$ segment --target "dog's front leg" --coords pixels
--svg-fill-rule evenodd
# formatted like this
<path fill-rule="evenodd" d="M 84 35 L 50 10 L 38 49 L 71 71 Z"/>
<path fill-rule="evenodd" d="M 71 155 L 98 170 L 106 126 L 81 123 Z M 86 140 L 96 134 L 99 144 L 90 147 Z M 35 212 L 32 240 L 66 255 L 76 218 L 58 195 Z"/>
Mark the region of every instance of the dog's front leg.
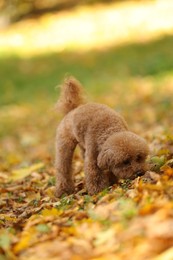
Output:
<path fill-rule="evenodd" d="M 86 184 L 88 192 L 91 195 L 93 195 L 101 191 L 107 187 L 109 186 L 109 178 L 107 174 L 99 169 L 97 165 L 97 160 L 95 159 L 96 155 L 96 153 L 89 153 L 87 152 L 85 156 L 84 168 L 86 180 Z"/>
<path fill-rule="evenodd" d="M 73 153 L 77 143 L 72 136 L 68 135 L 65 133 L 57 133 L 56 142 L 56 156 L 55 160 L 56 174 L 56 185 L 55 196 L 60 197 L 64 194 L 70 194 L 74 192 L 74 184 L 72 174 L 72 163 Z"/>

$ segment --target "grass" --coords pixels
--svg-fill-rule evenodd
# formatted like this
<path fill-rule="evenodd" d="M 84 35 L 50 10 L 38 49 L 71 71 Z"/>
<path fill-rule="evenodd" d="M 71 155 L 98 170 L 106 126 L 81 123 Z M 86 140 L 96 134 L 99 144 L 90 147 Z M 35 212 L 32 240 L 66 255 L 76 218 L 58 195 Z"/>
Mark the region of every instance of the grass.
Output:
<path fill-rule="evenodd" d="M 103 97 L 107 96 L 107 102 L 114 106 L 121 106 L 124 100 L 125 96 L 134 91 L 134 84 L 139 84 L 139 78 L 143 80 L 143 85 L 152 90 L 152 95 L 158 94 L 164 92 L 159 89 L 165 87 L 165 80 L 170 82 L 173 69 L 173 55 L 172 51 L 173 39 L 172 32 L 173 28 L 172 17 L 172 4 L 161 1 L 151 1 L 136 3 L 132 1 L 115 3 L 107 5 L 94 5 L 91 7 L 84 6 L 75 8 L 69 11 L 64 11 L 57 14 L 48 14 L 37 19 L 30 19 L 14 24 L 0 32 L 0 85 L 1 87 L 0 104 L 5 105 L 17 103 L 45 102 L 50 103 L 55 102 L 58 94 L 55 90 L 55 86 L 60 83 L 66 74 L 71 74 L 77 77 L 84 85 L 91 96 L 98 97 Z M 110 96 L 114 96 L 115 100 L 110 101 Z"/>
<path fill-rule="evenodd" d="M 60 83 L 66 74 L 72 74 L 81 80 L 90 93 L 97 95 L 100 95 L 111 92 L 116 82 L 120 81 L 125 82 L 134 77 L 150 77 L 157 81 L 159 81 L 168 75 L 171 75 L 173 71 L 173 55 L 172 51 L 173 39 L 171 35 L 152 42 L 141 44 L 132 44 L 125 46 L 108 49 L 104 51 L 94 51 L 83 53 L 72 52 L 52 53 L 46 55 L 42 55 L 30 58 L 22 58 L 15 56 L 5 57 L 1 57 L 0 61 L 1 73 L 0 81 L 2 94 L 0 97 L 1 104 L 9 103 L 30 101 L 36 99 L 53 98 L 55 95 L 55 86 Z"/>
<path fill-rule="evenodd" d="M 78 78 L 84 85 L 91 100 L 97 100 L 108 104 L 113 107 L 121 111 L 131 120 L 129 111 L 136 113 L 136 117 L 141 121 L 152 124 L 165 119 L 163 115 L 167 114 L 167 119 L 171 119 L 172 99 L 171 97 L 172 93 L 173 54 L 172 50 L 173 42 L 173 36 L 167 36 L 160 39 L 145 43 L 131 44 L 98 51 L 90 51 L 81 53 L 77 52 L 55 52 L 28 58 L 24 58 L 17 56 L 1 57 L 0 62 L 1 71 L 0 84 L 1 88 L 0 103 L 2 107 L 17 104 L 28 104 L 33 107 L 37 106 L 37 109 L 51 108 L 56 101 L 58 96 L 58 89 L 55 87 L 61 83 L 65 75 L 71 74 Z M 140 106 L 143 111 L 143 116 L 137 114 Z"/>

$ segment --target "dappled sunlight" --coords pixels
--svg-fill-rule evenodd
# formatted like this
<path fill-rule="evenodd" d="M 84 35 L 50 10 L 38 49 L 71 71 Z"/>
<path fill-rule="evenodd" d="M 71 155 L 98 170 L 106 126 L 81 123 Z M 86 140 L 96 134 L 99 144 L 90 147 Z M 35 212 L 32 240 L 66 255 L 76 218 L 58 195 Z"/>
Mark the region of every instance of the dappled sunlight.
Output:
<path fill-rule="evenodd" d="M 130 44 L 123 46 L 117 46 L 103 50 L 96 50 L 79 53 L 76 51 L 67 51 L 47 53 L 28 58 L 11 56 L 0 58 L 1 74 L 0 82 L 2 94 L 0 101 L 4 107 L 0 113 L 2 119 L 6 115 L 16 118 L 20 115 L 20 105 L 26 103 L 32 105 L 34 109 L 42 111 L 53 106 L 57 99 L 59 91 L 54 87 L 60 84 L 66 74 L 71 74 L 78 78 L 81 82 L 90 96 L 90 100 L 96 101 L 107 104 L 123 114 L 131 126 L 136 128 L 136 121 L 140 126 L 139 132 L 143 132 L 144 128 L 152 127 L 155 124 L 164 124 L 169 126 L 172 119 L 172 112 L 173 104 L 172 100 L 173 90 L 173 67 L 172 63 L 173 55 L 172 49 L 173 43 L 173 36 L 169 36 L 149 42 Z M 13 104 L 19 104 L 19 110 L 14 109 Z M 135 115 L 136 120 L 132 116 Z"/>
<path fill-rule="evenodd" d="M 19 55 L 31 55 L 54 51 L 58 51 L 58 52 L 66 50 L 81 51 L 86 51 L 96 49 L 104 49 L 113 46 L 134 42 L 142 42 L 149 41 L 166 34 L 173 34 L 173 1 L 157 1 L 137 2 L 129 1 L 131 2 L 115 3 L 104 5 L 99 4 L 89 7 L 85 6 L 81 7 L 77 7 L 69 11 L 65 11 L 54 14 L 48 14 L 36 19 L 30 19 L 16 23 L 0 32 L 0 53 L 5 53 L 7 54 L 15 52 Z"/>

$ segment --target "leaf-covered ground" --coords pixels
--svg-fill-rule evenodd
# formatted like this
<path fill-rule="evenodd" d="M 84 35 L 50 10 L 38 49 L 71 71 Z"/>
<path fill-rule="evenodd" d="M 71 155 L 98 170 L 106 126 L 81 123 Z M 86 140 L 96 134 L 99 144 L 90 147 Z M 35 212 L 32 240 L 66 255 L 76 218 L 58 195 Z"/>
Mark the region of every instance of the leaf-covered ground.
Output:
<path fill-rule="evenodd" d="M 76 185 L 76 194 L 58 199 L 54 198 L 55 171 L 53 166 L 54 136 L 56 125 L 59 119 L 52 109 L 47 109 L 43 106 L 41 111 L 31 106 L 16 106 L 5 106 L 1 111 L 0 174 L 0 259 L 47 259 L 131 259 L 132 254 L 134 259 L 172 259 L 173 252 L 173 131 L 172 127 L 165 127 L 155 124 L 152 129 L 146 127 L 146 123 L 139 126 L 135 124 L 131 127 L 145 137 L 150 145 L 151 153 L 148 159 L 152 169 L 143 178 L 139 178 L 132 182 L 128 181 L 122 181 L 95 196 L 87 195 L 84 183 L 84 174 L 82 168 L 83 162 L 77 149 L 74 159 L 74 169 Z M 139 115 L 145 120 L 145 110 Z"/>
<path fill-rule="evenodd" d="M 8 45 L 4 44 L 2 50 L 7 49 L 7 54 L 0 54 L 0 80 L 1 90 L 0 101 L 1 105 L 0 112 L 0 260 L 36 260 L 40 258 L 47 260 L 81 260 L 85 259 L 96 260 L 112 259 L 121 260 L 173 260 L 173 254 L 173 86 L 173 61 L 171 26 L 169 22 L 172 18 L 170 10 L 163 1 L 159 1 L 158 9 L 152 9 L 152 14 L 159 11 L 159 15 L 154 16 L 153 31 L 166 28 L 165 34 L 169 31 L 170 35 L 153 41 L 140 42 L 119 46 L 106 47 L 102 49 L 82 52 L 62 50 L 37 56 L 24 56 L 22 51 L 16 54 Z M 75 194 L 58 199 L 54 197 L 55 174 L 54 163 L 54 148 L 55 130 L 60 118 L 55 112 L 53 107 L 59 91 L 55 91 L 54 86 L 60 82 L 66 73 L 72 74 L 81 80 L 90 96 L 95 100 L 109 105 L 124 115 L 131 129 L 145 138 L 150 146 L 150 153 L 148 160 L 151 169 L 144 177 L 131 181 L 120 180 L 118 185 L 113 186 L 94 196 L 89 196 L 86 191 L 84 181 L 83 163 L 78 148 L 74 156 L 74 171 L 76 190 Z M 38 21 L 30 20 L 24 22 L 23 31 L 18 33 L 15 39 L 21 39 L 19 35 L 26 32 L 25 23 L 31 28 L 35 28 L 36 35 L 40 36 L 38 29 L 32 25 Z M 116 11 L 116 6 L 109 5 L 108 10 L 101 6 L 102 10 Z M 21 24 L 16 24 L 7 35 L 15 33 L 16 26 L 20 29 Z M 165 23 L 157 23 L 161 13 Z M 130 16 L 132 20 L 127 19 L 131 26 L 135 24 Z M 36 53 L 37 49 L 33 49 L 30 53 Z M 43 18 L 42 23 L 49 27 Z M 145 7 L 140 7 L 142 14 Z M 127 23 L 123 28 L 129 27 Z M 167 20 L 166 14 L 170 14 Z M 146 24 L 142 22 L 144 28 Z"/>

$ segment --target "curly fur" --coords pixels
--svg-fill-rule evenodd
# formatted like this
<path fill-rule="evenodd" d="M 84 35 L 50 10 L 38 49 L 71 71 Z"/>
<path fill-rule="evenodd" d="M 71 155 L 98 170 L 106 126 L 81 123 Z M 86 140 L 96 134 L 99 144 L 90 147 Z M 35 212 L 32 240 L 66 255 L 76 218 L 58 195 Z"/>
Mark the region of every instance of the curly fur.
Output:
<path fill-rule="evenodd" d="M 57 129 L 56 140 L 56 157 L 55 161 L 56 171 L 56 196 L 59 197 L 64 194 L 70 194 L 74 192 L 74 183 L 72 175 L 72 160 L 75 147 L 79 145 L 84 155 L 84 167 L 87 190 L 90 195 L 96 194 L 111 184 L 115 183 L 118 178 L 126 178 L 133 179 L 144 174 L 147 169 L 147 166 L 145 160 L 149 150 L 145 140 L 137 135 L 129 131 L 127 124 L 121 115 L 105 105 L 94 103 L 90 103 L 84 104 L 84 99 L 82 93 L 82 88 L 79 82 L 75 79 L 71 77 L 66 79 L 63 86 L 62 86 L 60 98 L 58 102 L 58 107 L 60 111 L 66 114 L 60 123 Z"/>
<path fill-rule="evenodd" d="M 76 108 L 80 105 L 85 103 L 85 99 L 84 97 L 83 90 L 79 81 L 72 77 L 69 77 L 65 79 L 64 84 L 60 86 L 61 88 L 60 96 L 58 101 L 56 105 L 57 110 L 63 114 L 65 115 L 72 110 Z"/>

